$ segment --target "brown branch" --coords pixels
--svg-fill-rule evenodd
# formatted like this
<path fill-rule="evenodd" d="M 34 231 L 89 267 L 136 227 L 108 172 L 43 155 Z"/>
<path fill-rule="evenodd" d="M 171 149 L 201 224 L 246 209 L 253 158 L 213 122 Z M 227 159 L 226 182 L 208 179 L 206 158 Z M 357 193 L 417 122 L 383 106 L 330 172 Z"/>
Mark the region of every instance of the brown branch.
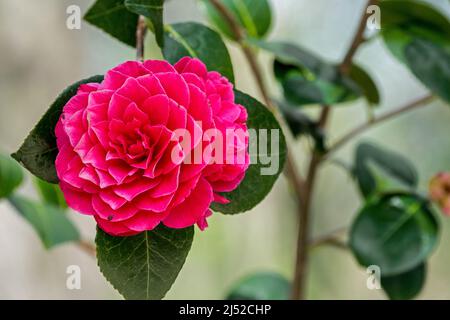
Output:
<path fill-rule="evenodd" d="M 355 128 L 336 141 L 328 150 L 326 154 L 326 158 L 327 158 L 355 137 L 369 129 L 384 121 L 389 120 L 397 116 L 416 109 L 425 106 L 434 99 L 434 95 L 428 95 L 411 102 L 404 106 L 394 110 L 386 113 L 383 115 L 373 119 Z"/>
<path fill-rule="evenodd" d="M 300 174 L 295 163 L 295 159 L 292 152 L 293 138 L 290 130 L 284 118 L 279 111 L 270 98 L 260 68 L 251 48 L 242 42 L 241 47 L 252 70 L 261 94 L 268 109 L 272 112 L 282 128 L 286 136 L 288 145 L 286 169 L 288 179 L 290 180 L 297 198 L 301 202 L 303 202 L 306 194 L 305 183 L 303 178 Z M 300 213 L 300 203 L 298 210 Z"/>
<path fill-rule="evenodd" d="M 324 156 L 316 152 L 312 154 L 308 170 L 306 181 L 305 182 L 298 173 L 292 153 L 292 149 L 290 147 L 288 151 L 287 171 L 287 175 L 294 187 L 298 199 L 299 231 L 297 243 L 297 253 L 294 276 L 293 289 L 291 296 L 293 299 L 304 298 L 304 285 L 306 277 L 308 257 L 307 251 L 308 241 L 310 208 L 317 170 Z M 252 50 L 245 42 L 245 32 L 230 11 L 218 0 L 209 0 L 223 17 L 229 26 L 236 41 L 241 47 L 245 56 L 248 61 L 254 75 L 260 91 L 269 109 L 273 112 L 284 128 L 287 128 L 283 117 L 279 115 L 278 109 L 272 103 L 270 98 L 258 63 Z M 365 11 L 350 47 L 340 66 L 340 71 L 345 74 L 350 70 L 353 57 L 359 46 L 364 40 L 364 32 L 367 20 L 369 16 Z M 323 105 L 318 125 L 325 129 L 330 113 L 330 108 Z M 368 5 L 377 4 L 378 0 L 369 0 Z M 288 128 L 285 132 L 289 132 Z"/>
<path fill-rule="evenodd" d="M 331 237 L 329 238 L 323 239 L 322 238 L 320 242 L 308 244 L 310 245 L 308 247 L 309 251 L 313 250 L 317 248 L 325 245 L 334 247 L 336 248 L 345 250 L 348 249 L 348 245 L 344 242 L 341 240 L 335 237 Z"/>
<path fill-rule="evenodd" d="M 94 245 L 89 242 L 81 240 L 80 241 L 76 243 L 77 247 L 89 255 L 93 257 L 97 256 L 96 255 L 96 249 Z"/>
<path fill-rule="evenodd" d="M 332 231 L 325 235 L 312 240 L 308 242 L 308 246 L 310 250 L 318 247 L 324 245 L 329 245 L 336 246 L 340 248 L 347 248 L 347 245 L 339 239 L 339 236 L 349 228 L 346 227 L 342 227 Z"/>
<path fill-rule="evenodd" d="M 147 31 L 147 27 L 145 19 L 143 16 L 139 16 L 137 25 L 136 30 L 136 60 L 141 61 L 145 60 L 144 59 L 144 50 L 145 36 Z"/>
<path fill-rule="evenodd" d="M 273 104 L 267 90 L 262 73 L 253 51 L 247 44 L 241 42 L 241 47 L 244 54 L 251 68 L 257 83 L 258 87 L 263 98 L 269 110 L 273 112 L 274 114 L 278 115 L 277 107 Z"/>
<path fill-rule="evenodd" d="M 346 54 L 340 66 L 340 70 L 343 74 L 347 74 L 350 70 L 352 63 L 353 58 L 358 49 L 360 45 L 364 40 L 364 34 L 370 13 L 366 10 L 359 23 L 358 28 L 351 45 Z M 365 8 L 367 8 L 372 5 L 376 5 L 380 0 L 369 0 Z"/>
<path fill-rule="evenodd" d="M 293 285 L 291 295 L 291 299 L 304 299 L 305 295 L 305 286 L 308 264 L 308 254 L 307 250 L 309 238 L 309 224 L 312 198 L 317 170 L 324 156 L 315 151 L 311 158 L 307 175 L 306 184 L 306 195 L 303 202 L 303 208 L 300 212 L 300 220 L 297 244 L 297 252 L 295 266 Z M 364 33 L 369 15 L 365 11 L 361 18 L 358 28 L 351 44 L 339 68 L 342 74 L 347 74 L 351 67 L 353 58 L 360 45 L 364 40 Z M 320 116 L 319 125 L 321 128 L 325 128 L 330 114 L 330 108 L 327 106 L 323 106 Z M 367 6 L 378 3 L 378 0 L 369 0 Z"/>
<path fill-rule="evenodd" d="M 237 42 L 241 41 L 246 38 L 245 37 L 245 33 L 238 22 L 235 18 L 234 16 L 224 4 L 219 0 L 209 0 L 210 2 L 220 14 L 226 21 L 228 26 L 229 26 L 234 37 Z"/>
<path fill-rule="evenodd" d="M 304 299 L 304 289 L 307 272 L 308 256 L 308 250 L 307 250 L 309 238 L 309 230 L 310 210 L 312 197 L 312 193 L 314 188 L 316 173 L 317 168 L 320 162 L 321 155 L 317 152 L 313 151 L 309 165 L 306 182 L 306 190 L 299 216 L 299 227 L 297 241 L 297 245 L 295 265 L 293 285 L 291 295 L 291 299 Z M 330 112 L 330 108 L 327 106 L 323 106 L 318 124 L 320 128 L 324 128 L 327 122 Z"/>

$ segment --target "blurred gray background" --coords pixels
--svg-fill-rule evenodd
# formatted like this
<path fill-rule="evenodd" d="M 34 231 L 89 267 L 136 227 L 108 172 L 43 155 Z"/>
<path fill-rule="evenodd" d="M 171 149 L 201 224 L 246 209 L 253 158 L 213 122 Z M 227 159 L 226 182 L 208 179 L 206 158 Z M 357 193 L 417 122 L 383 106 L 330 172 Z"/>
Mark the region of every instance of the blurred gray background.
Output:
<path fill-rule="evenodd" d="M 127 59 L 133 59 L 136 52 L 83 22 L 81 30 L 67 30 L 66 25 L 66 7 L 72 4 L 80 5 L 83 14 L 94 0 L 0 0 L 0 151 L 9 153 L 14 151 L 60 91 L 69 84 L 93 74 L 99 74 Z M 257 271 L 276 271 L 290 278 L 293 271 L 297 222 L 294 199 L 285 179 L 281 177 L 267 198 L 249 213 L 233 216 L 213 215 L 205 232 L 197 232 L 192 250 L 185 265 L 167 298 L 176 299 L 221 299 L 235 282 L 247 274 Z M 121 299 L 97 269 L 96 261 L 72 244 L 63 245 L 51 251 L 45 251 L 33 229 L 5 202 L 0 202 L 0 299 Z M 310 49 L 329 61 L 338 62 L 345 54 L 366 0 L 271 0 L 274 18 L 270 39 L 291 41 Z M 426 191 L 428 179 L 437 171 L 450 169 L 450 107 L 438 101 L 427 107 L 385 123 L 369 131 L 362 137 L 401 151 L 417 165 L 420 173 L 422 191 Z M 358 266 L 350 253 L 332 248 L 318 248 L 312 252 L 307 297 L 314 299 L 384 299 L 382 290 L 367 290 L 366 285 L 367 273 Z M 313 206 L 313 234 L 318 236 L 350 223 L 360 205 L 359 195 L 348 175 L 337 166 L 327 165 L 320 171 Z M 424 95 L 427 91 L 406 69 L 390 56 L 380 41 L 376 40 L 362 47 L 355 59 L 371 73 L 381 90 L 382 104 L 377 112 L 382 113 Z M 431 259 L 426 286 L 419 299 L 450 299 L 450 219 L 442 217 L 441 243 Z M 334 111 L 331 126 L 331 140 L 364 120 L 366 114 L 364 100 L 351 105 L 339 107 Z M 195 0 L 172 0 L 167 2 L 165 14 L 168 22 L 192 20 L 203 21 L 202 12 Z M 250 71 L 240 51 L 228 42 L 236 74 L 238 88 L 258 97 Z M 75 264 L 82 268 L 82 290 L 66 290 L 66 266 Z M 85 239 L 92 241 L 95 235 L 94 219 L 71 212 L 69 217 L 77 223 Z M 271 78 L 271 57 L 260 54 L 273 95 L 279 95 L 279 89 Z M 306 142 L 300 141 L 296 146 L 295 154 L 301 167 L 305 162 Z M 336 156 L 345 161 L 351 161 L 354 144 L 354 140 Z M 147 40 L 147 58 L 160 58 L 150 35 Z M 450 3 L 445 0 L 430 0 L 449 16 Z M 34 197 L 29 178 L 21 192 Z"/>

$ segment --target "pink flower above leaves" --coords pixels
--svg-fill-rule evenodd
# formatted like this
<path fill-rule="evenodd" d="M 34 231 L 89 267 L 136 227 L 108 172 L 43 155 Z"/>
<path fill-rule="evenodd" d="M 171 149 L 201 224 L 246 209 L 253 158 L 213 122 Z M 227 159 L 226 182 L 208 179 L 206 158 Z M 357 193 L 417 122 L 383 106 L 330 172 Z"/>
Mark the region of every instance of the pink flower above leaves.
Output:
<path fill-rule="evenodd" d="M 234 190 L 242 180 L 249 165 L 247 119 L 247 113 L 244 107 L 235 103 L 232 84 L 217 72 L 208 72 L 201 60 L 185 57 L 173 66 L 166 61 L 150 60 L 143 62 L 132 61 L 126 62 L 108 71 L 103 82 L 81 85 L 77 93 L 65 106 L 55 129 L 59 151 L 56 161 L 56 168 L 62 190 L 69 206 L 81 213 L 94 216 L 100 228 L 111 235 L 126 236 L 153 229 L 161 223 L 172 228 L 183 228 L 196 224 L 203 230 L 207 225 L 206 218 L 211 215 L 210 206 L 212 202 L 227 203 L 226 193 Z M 236 130 L 243 134 L 232 139 L 216 139 L 217 136 L 225 137 Z M 226 155 L 227 161 L 217 161 L 217 153 Z"/>

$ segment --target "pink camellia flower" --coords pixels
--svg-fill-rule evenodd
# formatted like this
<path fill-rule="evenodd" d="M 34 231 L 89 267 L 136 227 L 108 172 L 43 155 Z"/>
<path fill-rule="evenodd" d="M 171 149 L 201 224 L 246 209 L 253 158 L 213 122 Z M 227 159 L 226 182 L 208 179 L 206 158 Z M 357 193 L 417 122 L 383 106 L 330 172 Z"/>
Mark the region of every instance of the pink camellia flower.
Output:
<path fill-rule="evenodd" d="M 445 214 L 450 216 L 450 172 L 441 172 L 432 178 L 430 182 L 429 189 L 430 196 L 441 208 Z"/>
<path fill-rule="evenodd" d="M 185 57 L 173 66 L 166 61 L 150 60 L 144 62 L 128 61 L 108 71 L 102 83 L 91 83 L 80 86 L 77 93 L 65 106 L 55 129 L 59 153 L 56 160 L 56 167 L 61 189 L 69 206 L 81 213 L 94 216 L 100 228 L 111 235 L 126 236 L 153 229 L 161 223 L 170 228 L 182 228 L 197 224 L 203 230 L 207 225 L 206 218 L 211 215 L 210 206 L 212 202 L 227 203 L 226 193 L 235 189 L 242 180 L 249 165 L 248 137 L 224 140 L 222 146 L 216 148 L 215 152 L 231 155 L 231 159 L 237 159 L 239 153 L 244 154 L 243 161 L 213 161 L 214 152 L 204 154 L 199 161 L 192 161 L 197 150 L 206 150 L 214 144 L 216 134 L 227 135 L 229 130 L 239 130 L 247 134 L 247 114 L 244 107 L 235 103 L 232 84 L 217 72 L 208 72 L 201 60 Z"/>

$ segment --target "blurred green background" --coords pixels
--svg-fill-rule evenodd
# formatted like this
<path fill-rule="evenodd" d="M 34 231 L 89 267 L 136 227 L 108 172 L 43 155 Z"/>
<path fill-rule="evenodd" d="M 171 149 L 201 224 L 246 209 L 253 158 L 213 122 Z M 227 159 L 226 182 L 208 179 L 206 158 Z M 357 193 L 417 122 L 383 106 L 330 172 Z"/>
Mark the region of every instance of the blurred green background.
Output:
<path fill-rule="evenodd" d="M 66 7 L 72 4 L 80 5 L 83 14 L 94 1 L 90 0 L 0 0 L 0 95 L 2 99 L 0 110 L 0 151 L 9 153 L 15 150 L 32 127 L 63 88 L 79 79 L 101 73 L 125 60 L 133 59 L 136 52 L 83 22 L 81 30 L 67 30 L 66 25 Z M 281 177 L 267 198 L 249 213 L 233 216 L 213 215 L 205 232 L 198 231 L 185 266 L 167 297 L 171 299 L 221 299 L 236 281 L 254 271 L 277 271 L 290 279 L 293 271 L 297 223 L 294 199 L 285 179 Z M 71 244 L 63 245 L 51 251 L 45 251 L 33 229 L 5 202 L 0 202 L 0 299 L 117 299 L 121 298 L 98 271 L 96 261 Z M 348 48 L 366 0 L 271 0 L 275 18 L 269 39 L 288 40 L 311 50 L 331 62 L 339 62 Z M 430 177 L 437 171 L 450 170 L 450 106 L 438 101 L 427 107 L 385 123 L 367 132 L 361 139 L 377 142 L 403 153 L 417 165 L 421 178 L 421 190 L 425 191 Z M 382 290 L 369 290 L 366 286 L 367 274 L 348 252 L 330 248 L 319 248 L 312 251 L 307 296 L 313 299 L 383 299 Z M 313 204 L 312 235 L 319 236 L 337 228 L 349 225 L 360 204 L 358 192 L 348 175 L 337 166 L 327 165 L 320 171 Z M 383 113 L 424 95 L 427 91 L 411 74 L 388 53 L 381 41 L 377 40 L 362 46 L 355 60 L 367 69 L 376 81 L 382 94 L 382 104 L 376 112 Z M 419 299 L 450 299 L 450 220 L 441 217 L 442 229 L 439 246 L 431 260 L 426 286 Z M 366 115 L 365 102 L 361 101 L 334 109 L 331 127 L 331 140 L 363 121 Z M 166 5 L 166 22 L 204 19 L 197 2 L 193 0 L 169 0 Z M 239 49 L 228 43 L 232 56 L 238 88 L 253 95 L 259 96 L 249 69 Z M 96 223 L 90 218 L 72 212 L 69 217 L 78 224 L 84 238 L 94 240 Z M 82 274 L 82 290 L 67 290 L 66 285 L 66 268 L 70 265 L 80 265 Z M 280 92 L 271 75 L 271 58 L 261 53 L 259 57 L 274 96 L 279 96 Z M 299 140 L 294 153 L 301 167 L 305 162 L 307 143 Z M 336 155 L 340 160 L 351 161 L 355 139 Z M 147 39 L 147 58 L 160 58 L 151 34 Z M 450 2 L 443 0 L 429 1 L 450 17 Z M 34 197 L 31 184 L 28 178 L 22 193 Z"/>

